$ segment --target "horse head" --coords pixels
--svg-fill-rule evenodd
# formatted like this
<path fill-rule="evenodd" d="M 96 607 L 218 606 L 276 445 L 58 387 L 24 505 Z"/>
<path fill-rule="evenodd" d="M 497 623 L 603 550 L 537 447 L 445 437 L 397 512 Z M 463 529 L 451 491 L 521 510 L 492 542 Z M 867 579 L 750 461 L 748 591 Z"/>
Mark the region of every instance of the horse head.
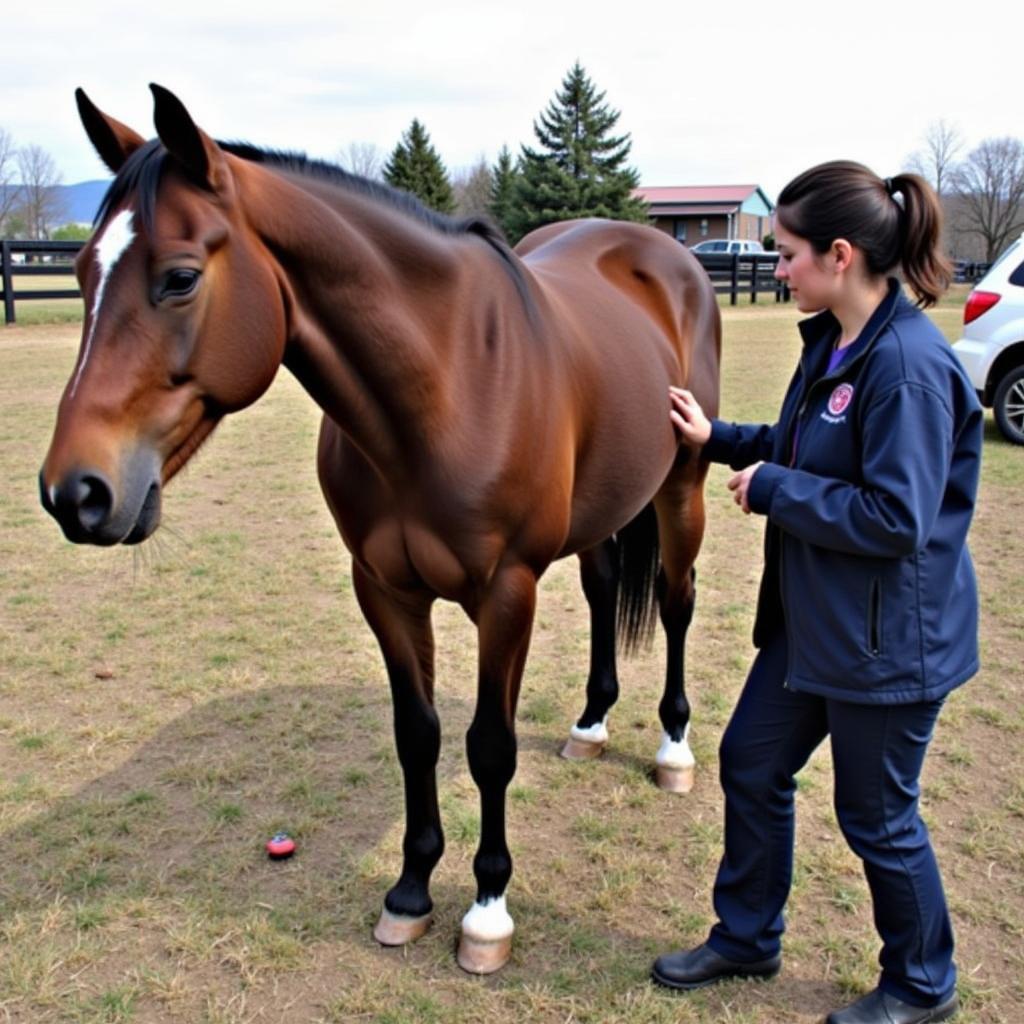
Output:
<path fill-rule="evenodd" d="M 76 270 L 86 307 L 79 358 L 61 398 L 53 437 L 40 476 L 41 501 L 71 541 L 104 545 L 142 542 L 159 526 L 162 487 L 187 462 L 225 414 L 250 405 L 268 388 L 282 360 L 286 335 L 284 302 L 275 266 L 245 220 L 239 190 L 240 163 L 197 127 L 179 99 L 154 84 L 156 139 L 149 141 L 95 107 L 80 89 L 75 95 L 86 134 L 115 177 L 102 205 L 93 234 L 78 256 Z"/>

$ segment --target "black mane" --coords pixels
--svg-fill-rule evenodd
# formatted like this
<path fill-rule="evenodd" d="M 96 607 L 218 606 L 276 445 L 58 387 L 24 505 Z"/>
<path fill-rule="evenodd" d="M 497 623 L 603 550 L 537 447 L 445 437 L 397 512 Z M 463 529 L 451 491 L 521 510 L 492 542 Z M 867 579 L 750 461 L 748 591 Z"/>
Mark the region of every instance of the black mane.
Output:
<path fill-rule="evenodd" d="M 455 218 L 433 210 L 411 194 L 349 172 L 329 162 L 312 159 L 301 153 L 261 149 L 246 142 L 218 142 L 218 147 L 242 159 L 332 183 L 379 201 L 446 235 L 474 235 L 483 239 L 501 258 L 524 300 L 530 304 L 527 286 L 521 268 L 499 228 L 491 221 L 482 217 Z M 111 212 L 133 195 L 145 230 L 151 232 L 159 184 L 171 156 L 157 138 L 146 143 L 130 155 L 112 182 L 101 203 L 94 222 L 94 228 L 104 221 Z"/>

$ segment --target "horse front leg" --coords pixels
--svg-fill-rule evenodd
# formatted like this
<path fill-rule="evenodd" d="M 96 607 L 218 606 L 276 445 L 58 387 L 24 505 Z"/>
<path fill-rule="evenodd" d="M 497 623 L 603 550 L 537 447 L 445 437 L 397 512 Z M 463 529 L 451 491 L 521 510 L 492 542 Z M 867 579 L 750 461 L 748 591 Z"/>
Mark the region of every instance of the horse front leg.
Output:
<path fill-rule="evenodd" d="M 434 649 L 430 616 L 433 597 L 416 594 L 400 601 L 386 591 L 354 563 L 353 578 L 359 604 L 380 645 L 386 665 L 393 699 L 394 730 L 398 755 L 404 777 L 406 826 L 403 842 L 403 867 L 398 881 L 387 894 L 373 935 L 382 945 L 398 946 L 418 939 L 430 926 L 433 906 L 429 893 L 430 876 L 443 852 L 444 843 L 437 797 L 436 768 L 440 746 L 440 724 L 433 705 Z"/>
<path fill-rule="evenodd" d="M 570 731 L 570 736 L 561 752 L 562 756 L 571 760 L 584 760 L 599 757 L 608 741 L 607 714 L 618 698 L 619 690 L 616 667 L 616 613 L 619 583 L 619 566 L 615 540 L 610 538 L 601 544 L 579 554 L 581 584 L 589 607 L 591 631 L 590 664 L 586 688 L 586 705 L 582 714 Z"/>
<path fill-rule="evenodd" d="M 685 650 L 687 633 L 693 617 L 696 595 L 694 563 L 702 540 L 705 520 L 702 487 L 706 466 L 698 466 L 696 475 L 667 483 L 655 500 L 658 522 L 662 561 L 656 584 L 659 613 L 666 637 L 667 654 L 664 692 L 659 707 L 659 716 L 663 726 L 662 744 L 656 756 L 656 776 L 658 787 L 668 792 L 688 793 L 694 785 L 695 761 L 689 743 L 690 708 L 685 685 Z"/>
<path fill-rule="evenodd" d="M 505 795 L 516 768 L 515 710 L 533 622 L 536 599 L 536 575 L 523 565 L 499 569 L 478 609 L 479 659 L 477 707 L 467 735 L 467 752 L 471 773 L 481 795 L 481 836 L 473 867 L 477 885 L 476 902 L 462 920 L 462 933 L 458 953 L 458 964 L 470 973 L 485 974 L 499 970 L 509 959 L 514 923 L 506 908 L 505 892 L 512 872 L 512 859 L 506 842 Z"/>

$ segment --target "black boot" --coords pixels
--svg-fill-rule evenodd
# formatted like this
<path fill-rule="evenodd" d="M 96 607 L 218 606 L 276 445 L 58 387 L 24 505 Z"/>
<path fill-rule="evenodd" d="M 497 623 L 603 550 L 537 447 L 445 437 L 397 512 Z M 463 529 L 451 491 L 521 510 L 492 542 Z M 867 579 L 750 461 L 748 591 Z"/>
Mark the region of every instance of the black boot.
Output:
<path fill-rule="evenodd" d="M 879 989 L 875 989 L 849 1006 L 831 1013 L 824 1024 L 926 1024 L 947 1020 L 958 1011 L 958 998 L 955 992 L 949 999 L 933 1007 L 927 1008 L 911 1005 Z"/>
<path fill-rule="evenodd" d="M 652 968 L 652 978 L 657 984 L 676 989 L 688 990 L 698 988 L 731 978 L 770 978 L 779 972 L 781 965 L 781 955 L 753 962 L 737 962 L 720 955 L 705 943 L 695 949 L 665 954 L 657 959 Z"/>

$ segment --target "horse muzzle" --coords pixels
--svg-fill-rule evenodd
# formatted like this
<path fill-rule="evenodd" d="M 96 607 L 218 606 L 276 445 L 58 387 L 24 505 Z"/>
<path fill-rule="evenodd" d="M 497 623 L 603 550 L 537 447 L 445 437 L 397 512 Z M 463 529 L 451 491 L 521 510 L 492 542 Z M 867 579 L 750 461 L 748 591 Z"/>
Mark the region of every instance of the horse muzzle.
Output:
<path fill-rule="evenodd" d="M 161 510 L 161 489 L 159 468 L 155 458 L 137 457 L 130 460 L 121 476 L 120 487 L 116 487 L 106 474 L 94 468 L 76 468 L 66 473 L 53 485 L 47 487 L 44 471 L 39 476 L 41 504 L 58 522 L 66 538 L 71 542 L 108 546 L 120 543 L 137 544 L 149 537 L 159 525 Z"/>

